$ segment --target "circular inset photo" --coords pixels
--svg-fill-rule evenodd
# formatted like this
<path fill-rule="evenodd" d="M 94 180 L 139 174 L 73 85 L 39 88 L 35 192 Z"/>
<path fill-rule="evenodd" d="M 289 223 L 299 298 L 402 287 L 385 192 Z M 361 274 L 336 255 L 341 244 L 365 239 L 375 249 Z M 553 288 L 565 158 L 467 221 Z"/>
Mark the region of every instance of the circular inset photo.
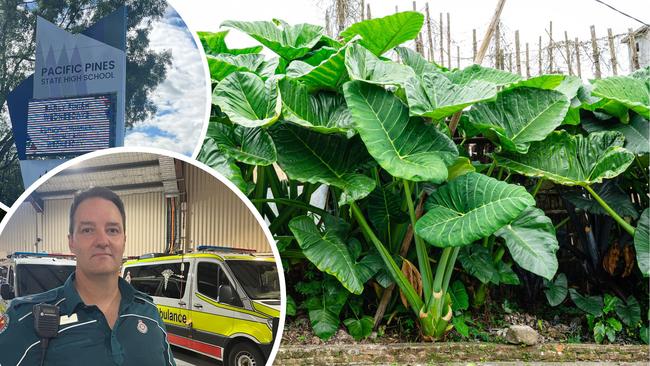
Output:
<path fill-rule="evenodd" d="M 209 84 L 198 38 L 189 31 L 183 19 L 166 0 L 75 1 L 67 0 L 55 2 L 16 2 L 0 9 L 0 21 L 3 25 L 0 41 L 3 45 L 0 56 L 0 166 L 0 208 L 7 210 L 21 193 L 41 176 L 60 164 L 82 154 L 106 148 L 125 146 L 139 146 L 161 148 L 191 156 L 201 136 L 203 125 L 209 114 Z"/>
<path fill-rule="evenodd" d="M 0 358 L 1 365 L 71 364 L 206 365 L 218 360 L 225 365 L 261 365 L 272 361 L 279 345 L 284 322 L 285 285 L 279 255 L 266 224 L 249 200 L 231 183 L 207 167 L 180 154 L 149 148 L 116 148 L 91 153 L 67 162 L 42 178 L 22 195 L 0 226 Z"/>

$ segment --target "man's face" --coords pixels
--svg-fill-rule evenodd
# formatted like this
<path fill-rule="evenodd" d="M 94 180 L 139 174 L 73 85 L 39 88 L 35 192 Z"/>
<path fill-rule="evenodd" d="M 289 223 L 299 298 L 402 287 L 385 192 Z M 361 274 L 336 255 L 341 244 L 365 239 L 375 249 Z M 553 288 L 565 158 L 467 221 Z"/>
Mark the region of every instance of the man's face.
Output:
<path fill-rule="evenodd" d="M 122 218 L 116 205 L 110 201 L 102 198 L 95 197 L 84 200 L 77 207 L 73 220 L 73 234 L 68 236 L 70 250 L 77 256 L 77 269 L 88 275 L 101 275 L 117 273 L 120 268 L 126 240 Z"/>

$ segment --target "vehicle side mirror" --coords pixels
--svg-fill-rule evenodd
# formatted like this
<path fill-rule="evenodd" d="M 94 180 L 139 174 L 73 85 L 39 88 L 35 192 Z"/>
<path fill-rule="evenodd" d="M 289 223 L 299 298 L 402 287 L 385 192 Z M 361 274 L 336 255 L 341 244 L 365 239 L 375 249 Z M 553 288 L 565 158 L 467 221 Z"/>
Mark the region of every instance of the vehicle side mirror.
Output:
<path fill-rule="evenodd" d="M 0 285 L 0 297 L 5 300 L 12 300 L 15 296 L 12 286 L 9 284 L 5 283 Z"/>
<path fill-rule="evenodd" d="M 218 301 L 224 303 L 232 304 L 236 302 L 235 297 L 233 290 L 231 286 L 226 284 L 227 285 L 220 285 L 218 289 Z"/>

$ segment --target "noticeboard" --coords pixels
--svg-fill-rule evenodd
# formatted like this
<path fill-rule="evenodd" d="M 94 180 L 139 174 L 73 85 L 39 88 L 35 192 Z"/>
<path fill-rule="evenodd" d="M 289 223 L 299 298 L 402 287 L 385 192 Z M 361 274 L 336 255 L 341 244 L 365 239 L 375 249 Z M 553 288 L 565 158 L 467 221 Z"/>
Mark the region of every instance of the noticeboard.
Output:
<path fill-rule="evenodd" d="M 26 155 L 33 157 L 58 155 L 81 154 L 115 146 L 114 134 L 116 103 L 116 93 L 107 94 L 85 95 L 80 97 L 37 99 L 30 99 L 28 106 Z"/>

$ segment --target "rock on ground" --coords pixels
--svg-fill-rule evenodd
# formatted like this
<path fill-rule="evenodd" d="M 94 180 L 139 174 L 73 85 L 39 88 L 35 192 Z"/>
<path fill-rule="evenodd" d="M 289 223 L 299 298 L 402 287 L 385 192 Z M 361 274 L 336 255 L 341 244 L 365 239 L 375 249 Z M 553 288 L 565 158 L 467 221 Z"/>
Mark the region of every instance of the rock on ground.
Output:
<path fill-rule="evenodd" d="M 506 340 L 508 343 L 517 344 L 534 345 L 538 343 L 539 339 L 539 334 L 534 329 L 527 325 L 512 325 L 507 329 L 506 336 Z"/>

